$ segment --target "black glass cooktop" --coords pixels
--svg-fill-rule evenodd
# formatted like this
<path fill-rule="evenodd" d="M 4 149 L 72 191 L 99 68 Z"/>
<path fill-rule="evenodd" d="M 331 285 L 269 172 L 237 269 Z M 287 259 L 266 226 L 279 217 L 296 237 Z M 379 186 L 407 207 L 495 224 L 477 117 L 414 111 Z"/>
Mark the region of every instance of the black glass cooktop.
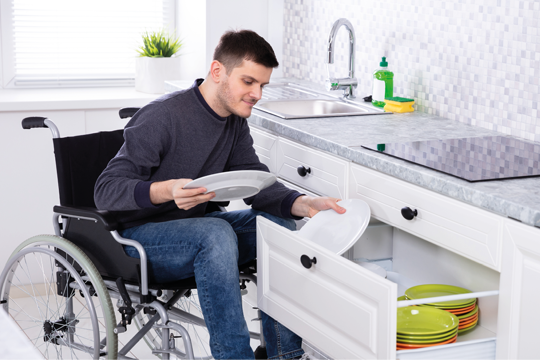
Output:
<path fill-rule="evenodd" d="M 391 143 L 362 146 L 362 147 L 399 158 L 473 182 L 524 177 L 540 176 L 540 143 L 527 141 L 504 136 L 479 137 L 441 140 L 420 141 L 399 143 Z"/>

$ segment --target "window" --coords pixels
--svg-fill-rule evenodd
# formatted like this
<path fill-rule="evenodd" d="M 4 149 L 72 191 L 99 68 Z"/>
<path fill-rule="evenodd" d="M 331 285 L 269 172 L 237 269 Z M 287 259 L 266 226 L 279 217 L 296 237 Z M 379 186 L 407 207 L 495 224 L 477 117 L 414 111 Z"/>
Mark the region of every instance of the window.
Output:
<path fill-rule="evenodd" d="M 146 31 L 152 31 L 164 28 L 173 33 L 175 27 L 175 0 L 0 0 L 0 23 L 2 50 L 2 73 L 3 87 L 13 88 L 24 87 L 32 87 L 130 85 L 134 83 L 136 48 L 141 45 L 141 34 Z"/>

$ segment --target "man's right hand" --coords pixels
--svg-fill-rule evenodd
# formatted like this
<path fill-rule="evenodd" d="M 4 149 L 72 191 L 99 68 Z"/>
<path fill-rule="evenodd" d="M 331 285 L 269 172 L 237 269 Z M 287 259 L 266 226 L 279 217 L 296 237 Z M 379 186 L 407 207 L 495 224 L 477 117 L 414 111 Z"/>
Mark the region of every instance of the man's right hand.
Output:
<path fill-rule="evenodd" d="M 209 201 L 216 196 L 214 192 L 206 193 L 206 188 L 184 189 L 183 188 L 186 184 L 192 181 L 192 179 L 177 179 L 175 180 L 171 180 L 160 182 L 155 182 L 150 185 L 150 199 L 154 205 L 160 204 L 172 200 L 174 200 L 179 209 L 187 210 L 199 204 Z"/>

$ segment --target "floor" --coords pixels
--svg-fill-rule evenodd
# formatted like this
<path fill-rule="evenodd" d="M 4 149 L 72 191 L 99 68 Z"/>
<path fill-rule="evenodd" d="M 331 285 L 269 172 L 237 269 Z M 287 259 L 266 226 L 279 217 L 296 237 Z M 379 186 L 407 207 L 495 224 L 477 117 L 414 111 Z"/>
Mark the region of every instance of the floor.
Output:
<path fill-rule="evenodd" d="M 64 304 L 58 303 L 58 296 L 47 296 L 45 291 L 43 296 L 34 297 L 24 296 L 11 300 L 10 309 L 11 316 L 16 319 L 20 328 L 24 330 L 29 340 L 48 358 L 92 358 L 83 353 L 70 354 L 68 350 L 60 354 L 55 346 L 47 346 L 51 344 L 43 341 L 43 322 L 37 320 L 42 318 L 45 311 L 54 312 L 54 308 L 64 308 Z M 89 344 L 90 321 L 84 303 L 84 299 L 77 294 L 74 303 L 74 312 L 79 320 L 76 339 L 83 344 Z M 259 332 L 259 322 L 250 320 L 257 318 L 257 310 L 252 308 L 256 297 L 256 288 L 252 285 L 248 285 L 248 295 L 243 297 L 244 314 L 250 331 Z M 210 352 L 207 344 L 208 336 L 206 331 L 198 332 L 189 327 L 187 327 L 194 344 L 195 355 L 204 357 L 211 358 Z M 126 356 L 136 359 L 157 359 L 144 339 L 135 345 Z M 138 330 L 134 320 L 126 332 L 118 335 L 119 341 L 118 345 L 119 351 L 129 341 Z M 179 349 L 183 349 L 182 339 L 175 339 L 176 345 Z M 117 310 L 114 299 L 113 304 L 118 323 L 121 317 Z M 190 313 L 197 313 L 196 305 L 190 308 Z M 258 346 L 258 341 L 252 340 L 253 350 Z M 45 317 L 50 318 L 57 316 L 53 314 Z M 105 329 L 101 325 L 100 330 Z M 198 345 L 200 341 L 204 345 Z"/>

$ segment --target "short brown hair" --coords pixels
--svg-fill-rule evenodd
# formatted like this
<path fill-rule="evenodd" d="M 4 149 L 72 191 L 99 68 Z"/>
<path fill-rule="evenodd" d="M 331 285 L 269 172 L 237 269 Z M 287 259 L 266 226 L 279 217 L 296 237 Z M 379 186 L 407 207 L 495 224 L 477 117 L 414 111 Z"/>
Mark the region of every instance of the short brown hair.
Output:
<path fill-rule="evenodd" d="M 223 34 L 214 52 L 213 59 L 218 61 L 224 65 L 228 74 L 236 67 L 240 66 L 244 60 L 248 60 L 269 68 L 275 68 L 279 66 L 274 51 L 269 43 L 255 32 L 250 30 L 239 30 L 237 31 L 228 31 Z"/>

